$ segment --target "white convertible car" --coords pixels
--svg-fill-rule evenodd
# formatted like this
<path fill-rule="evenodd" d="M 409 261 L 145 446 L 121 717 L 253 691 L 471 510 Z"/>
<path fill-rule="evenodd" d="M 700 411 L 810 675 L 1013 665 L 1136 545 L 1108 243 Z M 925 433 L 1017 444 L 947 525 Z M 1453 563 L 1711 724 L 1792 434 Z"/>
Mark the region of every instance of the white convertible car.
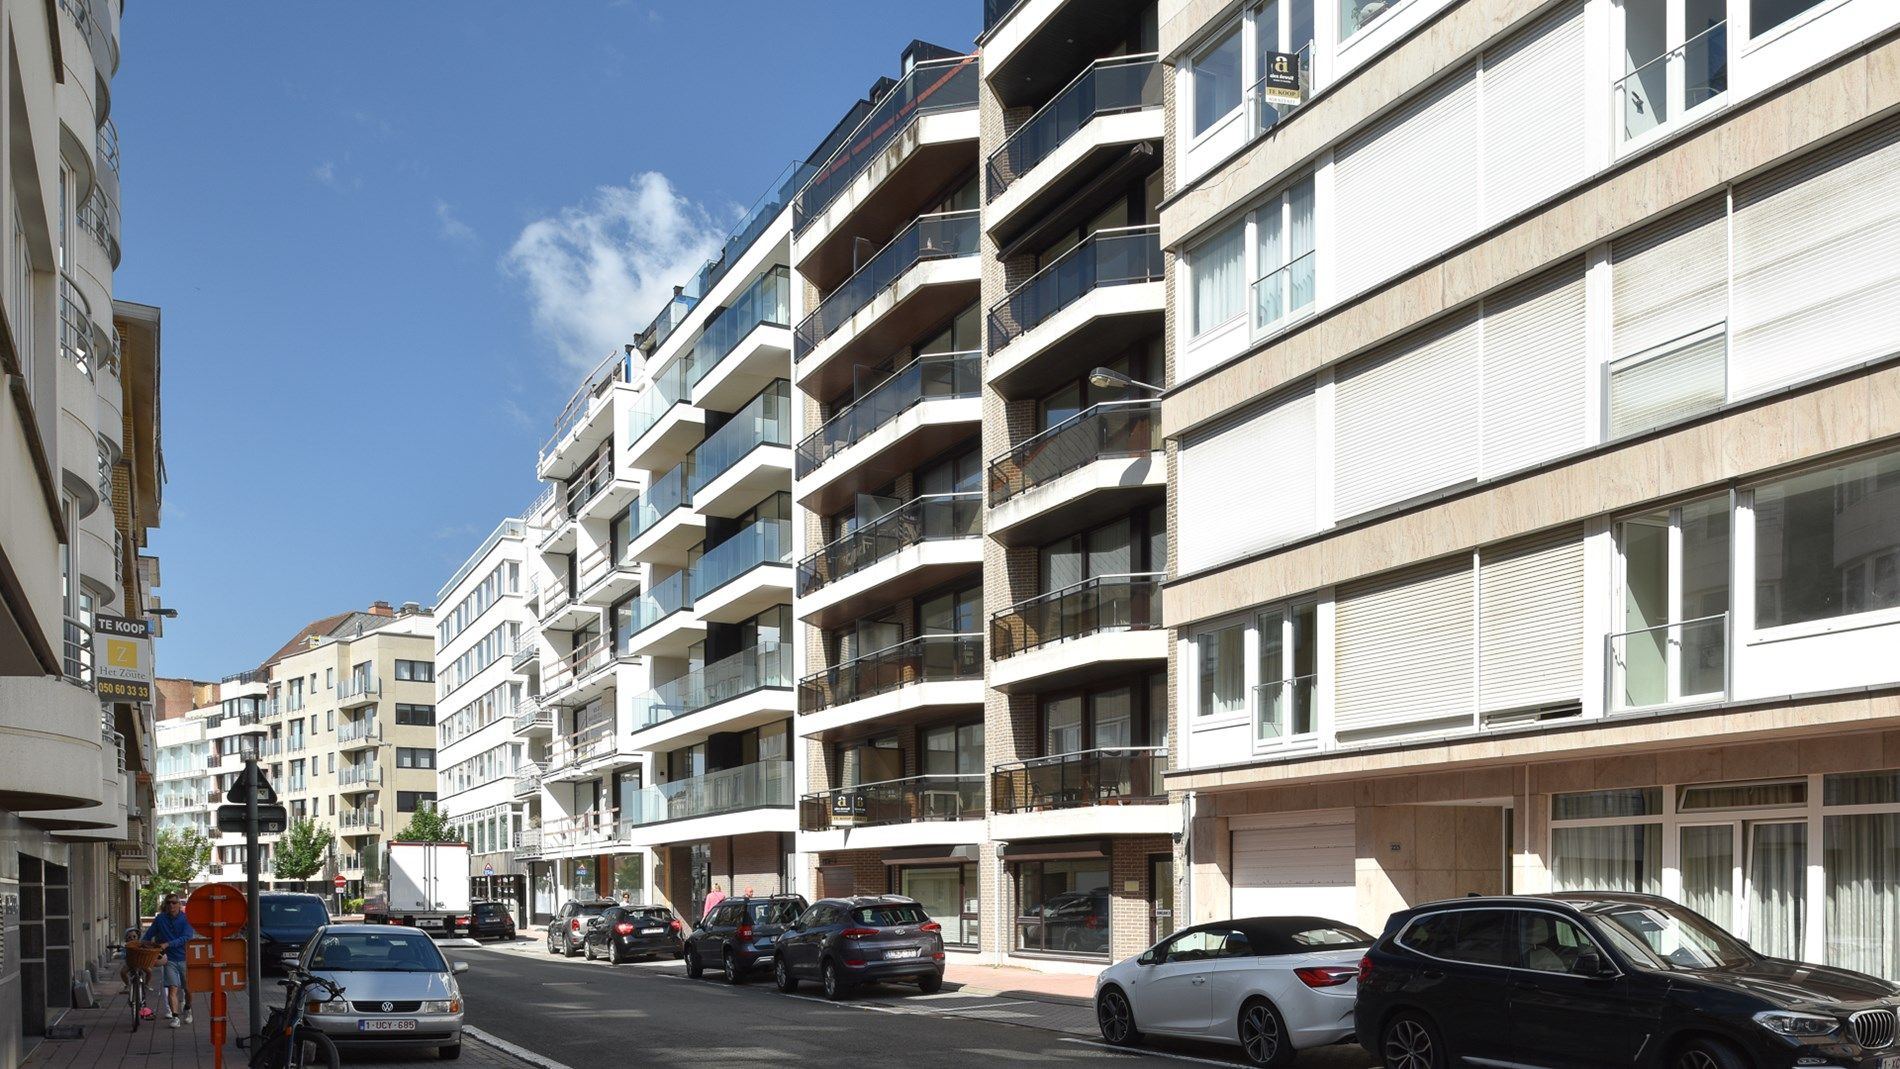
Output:
<path fill-rule="evenodd" d="M 1374 937 L 1350 924 L 1316 917 L 1270 917 L 1213 922 L 1178 931 L 1140 955 L 1106 968 L 1097 980 L 1097 1021 L 1104 1039 L 1115 1045 L 1133 1045 L 1146 1033 L 1239 1045 L 1250 1063 L 1261 1066 L 1291 1065 L 1298 1051 L 1352 1038 L 1358 962 Z"/>

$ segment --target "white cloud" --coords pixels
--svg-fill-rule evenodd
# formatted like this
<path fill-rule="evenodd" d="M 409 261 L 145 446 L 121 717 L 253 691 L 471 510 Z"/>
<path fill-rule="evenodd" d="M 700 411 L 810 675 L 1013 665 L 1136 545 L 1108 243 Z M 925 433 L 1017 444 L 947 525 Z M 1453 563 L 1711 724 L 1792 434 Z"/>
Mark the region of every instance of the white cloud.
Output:
<path fill-rule="evenodd" d="M 479 241 L 474 229 L 456 217 L 451 206 L 445 200 L 437 199 L 434 205 L 435 214 L 443 237 L 455 242 L 473 245 Z"/>
<path fill-rule="evenodd" d="M 338 163 L 333 160 L 326 160 L 311 170 L 312 176 L 320 183 L 335 190 L 344 191 L 360 189 L 363 183 L 361 178 L 339 173 Z M 347 152 L 344 157 L 345 164 L 349 163 L 350 156 Z"/>
<path fill-rule="evenodd" d="M 585 369 L 632 340 L 669 298 L 673 286 L 684 283 L 717 250 L 725 235 L 706 210 L 678 194 L 664 175 L 648 172 L 634 175 L 625 186 L 599 186 L 588 200 L 526 226 L 504 259 L 505 266 L 526 284 L 535 322 L 567 363 Z"/>

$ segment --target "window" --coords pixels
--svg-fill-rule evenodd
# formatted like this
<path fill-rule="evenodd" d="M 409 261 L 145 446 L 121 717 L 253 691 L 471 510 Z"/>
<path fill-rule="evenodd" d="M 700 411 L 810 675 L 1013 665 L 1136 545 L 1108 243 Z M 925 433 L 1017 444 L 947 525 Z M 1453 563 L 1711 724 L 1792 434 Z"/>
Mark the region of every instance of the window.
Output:
<path fill-rule="evenodd" d="M 1188 258 L 1192 289 L 1190 335 L 1198 338 L 1236 319 L 1244 310 L 1246 227 L 1242 220 L 1189 251 Z"/>
<path fill-rule="evenodd" d="M 1193 88 L 1192 134 L 1196 137 L 1201 136 L 1236 109 L 1241 103 L 1242 40 L 1240 27 L 1236 25 L 1223 37 L 1209 45 L 1192 60 L 1190 71 Z"/>
<path fill-rule="evenodd" d="M 961 946 L 976 946 L 979 939 L 980 884 L 978 866 L 974 864 L 932 866 L 906 866 L 898 869 L 897 882 L 899 893 L 916 900 L 930 917 L 941 925 L 943 941 L 947 944 Z"/>
<path fill-rule="evenodd" d="M 436 792 L 408 791 L 402 791 L 397 792 L 397 811 L 407 813 L 416 812 L 424 802 L 432 806 L 436 799 Z"/>
<path fill-rule="evenodd" d="M 334 689 L 335 683 L 335 668 L 325 668 L 325 687 L 328 689 Z"/>
<path fill-rule="evenodd" d="M 1553 886 L 1558 891 L 1594 890 L 1660 894 L 1662 885 L 1662 826 L 1658 824 L 1558 827 L 1552 830 Z"/>
<path fill-rule="evenodd" d="M 1316 298 L 1315 265 L 1314 182 L 1309 175 L 1255 209 L 1251 217 L 1254 229 L 1253 327 L 1256 332 L 1264 332 L 1311 310 Z"/>
<path fill-rule="evenodd" d="M 1820 5 L 1824 0 L 1750 0 L 1750 36 L 1758 37 L 1767 31 L 1783 24 L 1803 13 Z"/>
<path fill-rule="evenodd" d="M 1578 965 L 1586 953 L 1595 954 L 1602 960 L 1594 942 L 1571 921 L 1557 915 L 1532 911 L 1521 911 L 1518 916 L 1518 954 L 1520 967 L 1538 971 L 1564 973 L 1580 973 Z"/>
<path fill-rule="evenodd" d="M 408 768 L 429 769 L 435 767 L 435 750 L 426 748 L 396 747 L 397 768 Z"/>
<path fill-rule="evenodd" d="M 1245 638 L 1245 625 L 1237 623 L 1194 637 L 1197 689 L 1197 711 L 1199 716 L 1213 716 L 1239 713 L 1245 709 L 1244 679 L 1246 671 L 1244 650 Z"/>
<path fill-rule="evenodd" d="M 1341 40 L 1351 37 L 1372 23 L 1402 0 L 1340 0 L 1340 36 Z"/>
<path fill-rule="evenodd" d="M 1611 637 L 1614 697 L 1622 708 L 1638 708 L 1726 693 L 1730 552 L 1730 506 L 1726 495 L 1632 518 L 1617 525 L 1618 545 L 1621 556 L 1623 596 L 1621 633 Z"/>
<path fill-rule="evenodd" d="M 1175 964 L 1210 960 L 1221 956 L 1228 934 L 1223 931 L 1201 930 L 1183 933 L 1172 940 L 1164 954 L 1163 964 Z"/>
<path fill-rule="evenodd" d="M 435 722 L 435 707 L 430 705 L 395 703 L 395 722 L 399 725 L 424 726 L 433 726 Z"/>
<path fill-rule="evenodd" d="M 1110 871 L 1106 858 L 1080 861 L 1022 862 L 1014 866 L 1017 891 L 1016 947 L 1022 950 L 1087 954 L 1106 958 L 1109 951 Z"/>
<path fill-rule="evenodd" d="M 1317 730 L 1315 696 L 1317 681 L 1317 607 L 1310 605 L 1279 607 L 1260 613 L 1255 620 L 1258 650 L 1254 708 L 1256 744 L 1264 745 L 1313 734 Z"/>
<path fill-rule="evenodd" d="M 1765 628 L 1830 619 L 1900 607 L 1900 452 L 1807 473 L 1754 490 L 1756 611 L 1755 626 Z"/>
<path fill-rule="evenodd" d="M 397 659 L 394 664 L 396 681 L 432 682 L 434 678 L 434 666 L 432 662 Z"/>
<path fill-rule="evenodd" d="M 1638 138 L 1678 121 L 1726 92 L 1727 64 L 1726 35 L 1726 0 L 1626 0 L 1615 8 L 1620 12 L 1625 75 L 1615 83 L 1613 106 L 1625 141 Z M 1764 0 L 1753 0 L 1759 10 Z"/>

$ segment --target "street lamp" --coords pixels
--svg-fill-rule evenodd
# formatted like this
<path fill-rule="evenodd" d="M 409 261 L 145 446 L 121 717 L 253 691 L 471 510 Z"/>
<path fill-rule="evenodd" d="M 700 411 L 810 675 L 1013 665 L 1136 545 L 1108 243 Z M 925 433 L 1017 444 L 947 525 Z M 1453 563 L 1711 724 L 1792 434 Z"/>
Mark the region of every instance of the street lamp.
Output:
<path fill-rule="evenodd" d="M 1106 389 L 1118 386 L 1140 388 L 1158 395 L 1166 391 L 1161 387 L 1137 380 L 1125 374 L 1105 367 L 1096 367 L 1089 375 L 1090 384 L 1099 389 Z"/>

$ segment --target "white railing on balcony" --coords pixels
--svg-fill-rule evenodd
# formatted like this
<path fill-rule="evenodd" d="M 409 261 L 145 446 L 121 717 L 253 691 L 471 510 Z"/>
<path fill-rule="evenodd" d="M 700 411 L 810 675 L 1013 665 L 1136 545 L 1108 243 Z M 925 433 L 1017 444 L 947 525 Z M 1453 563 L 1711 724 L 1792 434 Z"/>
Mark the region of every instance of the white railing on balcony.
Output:
<path fill-rule="evenodd" d="M 339 680 L 336 689 L 336 697 L 339 702 L 364 697 L 376 697 L 382 695 L 381 679 L 374 674 L 362 675 L 353 673 Z"/>
<path fill-rule="evenodd" d="M 513 795 L 518 798 L 531 796 L 539 790 L 545 770 L 541 765 L 530 762 L 517 769 L 514 781 Z"/>
<path fill-rule="evenodd" d="M 338 745 L 345 745 L 358 742 L 373 742 L 382 740 L 381 722 L 378 718 L 370 717 L 356 721 L 339 724 L 337 731 Z"/>
<path fill-rule="evenodd" d="M 337 816 L 337 827 L 343 830 L 376 828 L 382 825 L 382 815 L 379 808 L 361 808 L 340 811 Z"/>
<path fill-rule="evenodd" d="M 619 826 L 617 809 L 607 808 L 587 812 L 570 817 L 544 822 L 541 829 L 543 846 L 549 850 L 564 850 L 607 843 L 615 840 Z"/>
<path fill-rule="evenodd" d="M 338 782 L 340 786 L 369 786 L 380 785 L 383 780 L 381 767 L 372 763 L 354 766 L 344 766 L 338 770 Z"/>
<path fill-rule="evenodd" d="M 615 752 L 616 738 L 612 724 L 602 724 L 587 729 L 581 732 L 559 737 L 553 741 L 546 771 L 553 773 Z"/>

